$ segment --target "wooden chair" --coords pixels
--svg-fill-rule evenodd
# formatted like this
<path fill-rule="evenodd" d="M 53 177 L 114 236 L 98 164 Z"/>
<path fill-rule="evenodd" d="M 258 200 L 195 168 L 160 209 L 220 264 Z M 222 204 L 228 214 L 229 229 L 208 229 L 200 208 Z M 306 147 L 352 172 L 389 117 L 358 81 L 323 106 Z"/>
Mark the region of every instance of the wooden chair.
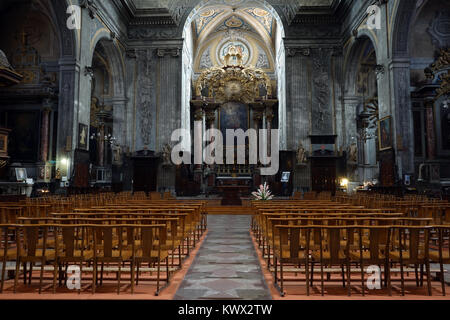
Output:
<path fill-rule="evenodd" d="M 421 270 L 421 279 L 423 279 L 423 268 L 425 265 L 427 276 L 427 287 L 428 295 L 432 296 L 431 285 L 430 265 L 429 254 L 429 246 L 430 232 L 431 228 L 426 226 L 391 226 L 391 238 L 390 243 L 392 244 L 389 248 L 389 258 L 391 263 L 396 263 L 400 265 L 401 285 L 401 292 L 404 297 L 405 293 L 404 266 L 410 265 L 414 265 L 416 270 L 416 282 L 419 286 L 417 275 L 417 266 L 420 266 Z M 387 276 L 389 282 L 390 276 L 390 268 L 388 263 Z"/>
<path fill-rule="evenodd" d="M 45 265 L 49 262 L 55 260 L 55 249 L 47 246 L 47 241 L 52 238 L 51 225 L 21 225 L 18 227 L 17 238 L 17 247 L 16 270 L 14 285 L 14 292 L 15 294 L 19 276 L 20 266 L 23 262 L 23 268 L 24 282 L 26 285 L 27 277 L 27 263 L 30 263 L 30 268 L 28 277 L 29 285 L 31 282 L 34 263 L 40 262 L 40 277 L 39 294 L 41 294 L 44 269 Z M 42 248 L 38 248 L 39 237 L 43 237 Z"/>
<path fill-rule="evenodd" d="M 305 267 L 305 274 L 307 294 L 309 296 L 310 292 L 309 283 L 309 253 L 310 249 L 309 247 L 311 230 L 308 226 L 280 225 L 276 225 L 275 228 L 278 231 L 279 237 L 278 245 L 274 247 L 274 263 L 275 269 L 274 273 L 275 277 L 275 285 L 278 286 L 278 262 L 280 266 L 280 286 L 279 288 L 281 296 L 285 296 L 284 285 L 284 272 L 283 268 L 285 264 L 290 264 L 298 268 L 303 263 Z M 305 246 L 301 246 L 301 231 L 305 231 L 306 237 Z"/>
<path fill-rule="evenodd" d="M 438 242 L 439 248 L 437 252 L 434 250 L 430 250 L 429 257 L 431 262 L 439 263 L 440 267 L 440 278 L 443 296 L 447 295 L 446 294 L 446 287 L 444 275 L 445 275 L 444 270 L 444 264 L 450 264 L 450 247 L 449 240 L 450 230 L 450 226 L 446 225 L 440 225 L 432 227 L 438 232 Z M 445 247 L 445 241 L 447 241 L 447 247 Z"/>
<path fill-rule="evenodd" d="M 121 276 L 121 266 L 126 262 L 130 262 L 131 266 L 130 273 L 133 268 L 132 263 L 132 258 L 133 254 L 132 249 L 124 248 L 124 239 L 123 235 L 125 230 L 135 227 L 132 225 L 93 225 L 89 226 L 93 229 L 94 245 L 94 256 L 93 260 L 94 264 L 93 279 L 92 285 L 93 287 L 93 293 L 95 293 L 98 276 L 98 267 L 101 263 L 101 273 L 100 284 L 103 285 L 103 270 L 105 262 L 108 264 L 113 263 L 118 265 L 117 280 L 117 294 L 120 294 Z"/>
<path fill-rule="evenodd" d="M 163 224 L 155 225 L 142 225 L 137 228 L 139 241 L 134 244 L 133 249 L 133 255 L 132 280 L 132 285 L 131 289 L 133 294 L 134 287 L 135 271 L 134 265 L 137 265 L 137 270 L 136 283 L 138 283 L 139 277 L 139 268 L 142 263 L 149 263 L 157 266 L 157 288 L 155 294 L 157 297 L 160 292 L 160 284 L 161 262 L 165 261 L 166 267 L 166 286 L 169 282 L 170 277 L 169 270 L 169 253 L 166 246 L 167 236 L 167 226 Z"/>
<path fill-rule="evenodd" d="M 10 237 L 15 237 L 16 227 L 12 225 L 0 225 L 0 260 L 2 264 L 1 280 L 0 289 L 0 293 L 4 292 L 3 291 L 6 274 L 6 267 L 8 261 L 15 261 L 17 255 L 17 251 L 13 245 L 9 245 L 10 241 Z"/>
<path fill-rule="evenodd" d="M 162 193 L 156 192 L 151 192 L 150 195 L 150 199 L 153 200 L 160 200 L 162 199 L 161 194 Z"/>
<path fill-rule="evenodd" d="M 313 277 L 314 271 L 314 263 L 319 262 L 321 271 L 321 293 L 324 297 L 324 267 L 327 266 L 339 265 L 341 267 L 343 287 L 346 287 L 345 278 L 344 266 L 346 266 L 348 295 L 351 295 L 350 261 L 348 256 L 349 248 L 349 242 L 347 241 L 345 246 L 342 245 L 343 234 L 348 231 L 349 226 L 311 226 L 311 228 L 318 230 L 319 240 L 318 238 L 319 248 L 315 248 L 312 251 L 311 278 Z"/>
<path fill-rule="evenodd" d="M 387 275 L 386 270 L 388 269 L 389 259 L 388 255 L 386 255 L 386 248 L 389 248 L 390 230 L 389 226 L 354 226 L 349 231 L 351 234 L 355 228 L 358 234 L 358 240 L 359 250 L 350 250 L 349 255 L 350 263 L 355 263 L 360 265 L 361 271 L 361 279 L 362 295 L 365 295 L 365 277 L 364 267 L 367 265 L 375 265 L 379 266 L 384 265 L 385 275 L 385 282 L 389 287 L 389 293 L 390 291 L 390 280 L 387 280 Z"/>
<path fill-rule="evenodd" d="M 92 246 L 93 235 L 92 232 L 92 228 L 89 228 L 85 225 L 64 224 L 62 225 L 57 225 L 55 228 L 56 237 L 55 235 L 56 247 L 56 255 L 54 265 L 53 292 L 56 293 L 56 286 L 58 270 L 60 275 L 62 274 L 62 265 L 66 265 L 66 274 L 68 264 L 78 264 L 80 268 L 80 279 L 82 279 L 83 265 L 85 263 L 93 263 L 94 253 Z M 80 295 L 81 292 L 81 288 L 77 290 Z M 61 277 L 60 279 L 60 286 L 61 284 Z"/>

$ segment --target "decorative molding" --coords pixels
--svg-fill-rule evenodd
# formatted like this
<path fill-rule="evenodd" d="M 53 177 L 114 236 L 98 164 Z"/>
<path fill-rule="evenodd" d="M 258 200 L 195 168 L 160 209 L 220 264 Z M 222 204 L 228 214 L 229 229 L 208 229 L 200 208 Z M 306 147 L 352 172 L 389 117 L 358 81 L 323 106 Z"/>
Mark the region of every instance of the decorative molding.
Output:
<path fill-rule="evenodd" d="M 83 8 L 87 9 L 89 13 L 89 16 L 93 19 L 95 18 L 98 12 L 98 8 L 94 0 L 81 0 L 80 2 L 80 6 Z"/>
<path fill-rule="evenodd" d="M 127 58 L 132 59 L 137 59 L 137 53 L 136 49 L 129 49 L 128 51 L 127 49 L 125 53 Z"/>
<path fill-rule="evenodd" d="M 375 72 L 377 75 L 384 74 L 385 74 L 385 70 L 386 70 L 385 66 L 377 64 L 375 67 Z"/>
<path fill-rule="evenodd" d="M 430 26 L 427 30 L 431 36 L 434 44 L 439 48 L 447 48 L 450 44 L 450 28 L 449 30 L 450 22 L 450 11 L 438 11 L 436 18 L 432 20 L 432 22 Z"/>
<path fill-rule="evenodd" d="M 181 54 L 182 49 L 178 47 L 174 48 L 158 48 L 157 51 L 157 56 L 161 58 L 165 57 L 166 55 L 170 55 L 173 57 L 180 57 L 180 52 Z"/>
<path fill-rule="evenodd" d="M 95 77 L 94 76 L 94 71 L 92 67 L 90 66 L 86 66 L 84 70 L 84 74 L 85 76 L 89 76 L 91 78 Z"/>
<path fill-rule="evenodd" d="M 128 32 L 128 36 L 130 40 L 153 39 L 172 39 L 178 36 L 178 28 L 157 28 L 151 27 L 153 28 L 147 27 L 130 27 Z"/>
<path fill-rule="evenodd" d="M 296 56 L 297 52 L 298 53 L 304 56 L 310 56 L 311 52 L 311 48 L 307 47 L 287 47 L 286 50 L 287 56 L 292 57 Z"/>

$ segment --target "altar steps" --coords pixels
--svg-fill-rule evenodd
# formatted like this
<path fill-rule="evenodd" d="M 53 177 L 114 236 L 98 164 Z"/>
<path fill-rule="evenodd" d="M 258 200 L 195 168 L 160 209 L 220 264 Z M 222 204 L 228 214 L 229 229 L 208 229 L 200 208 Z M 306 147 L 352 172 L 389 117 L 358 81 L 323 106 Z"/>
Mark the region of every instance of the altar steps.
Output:
<path fill-rule="evenodd" d="M 251 207 L 245 206 L 208 206 L 207 208 L 206 206 L 207 213 L 210 215 L 251 215 L 252 211 Z"/>

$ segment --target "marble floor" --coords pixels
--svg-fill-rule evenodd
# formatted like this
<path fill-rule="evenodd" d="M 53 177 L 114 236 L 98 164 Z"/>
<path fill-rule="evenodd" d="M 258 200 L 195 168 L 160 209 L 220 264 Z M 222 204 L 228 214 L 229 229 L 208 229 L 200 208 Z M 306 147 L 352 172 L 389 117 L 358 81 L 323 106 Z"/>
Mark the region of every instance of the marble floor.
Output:
<path fill-rule="evenodd" d="M 213 215 L 208 217 L 208 233 L 194 261 L 174 297 L 177 300 L 225 299 L 268 300 L 272 298 L 264 278 L 258 258 L 249 232 L 251 216 L 227 215 Z"/>

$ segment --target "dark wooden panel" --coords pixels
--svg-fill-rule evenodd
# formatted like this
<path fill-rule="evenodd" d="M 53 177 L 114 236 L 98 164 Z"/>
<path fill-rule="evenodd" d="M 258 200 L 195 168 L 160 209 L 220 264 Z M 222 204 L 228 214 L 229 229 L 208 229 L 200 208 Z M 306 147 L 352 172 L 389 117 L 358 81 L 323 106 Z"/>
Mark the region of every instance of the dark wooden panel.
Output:
<path fill-rule="evenodd" d="M 157 176 L 158 158 L 146 158 L 142 159 L 136 158 L 133 161 L 133 182 L 134 180 L 133 190 L 136 192 L 143 191 L 147 192 L 152 192 L 156 191 L 157 187 Z"/>
<path fill-rule="evenodd" d="M 331 192 L 335 192 L 336 188 L 336 158 L 312 158 L 311 174 L 312 184 L 312 190 L 318 192 L 327 191 Z"/>
<path fill-rule="evenodd" d="M 379 155 L 380 169 L 380 175 L 379 179 L 381 186 L 386 187 L 390 187 L 394 185 L 396 181 L 395 176 L 395 156 L 394 152 L 391 148 L 390 150 L 380 151 Z"/>

